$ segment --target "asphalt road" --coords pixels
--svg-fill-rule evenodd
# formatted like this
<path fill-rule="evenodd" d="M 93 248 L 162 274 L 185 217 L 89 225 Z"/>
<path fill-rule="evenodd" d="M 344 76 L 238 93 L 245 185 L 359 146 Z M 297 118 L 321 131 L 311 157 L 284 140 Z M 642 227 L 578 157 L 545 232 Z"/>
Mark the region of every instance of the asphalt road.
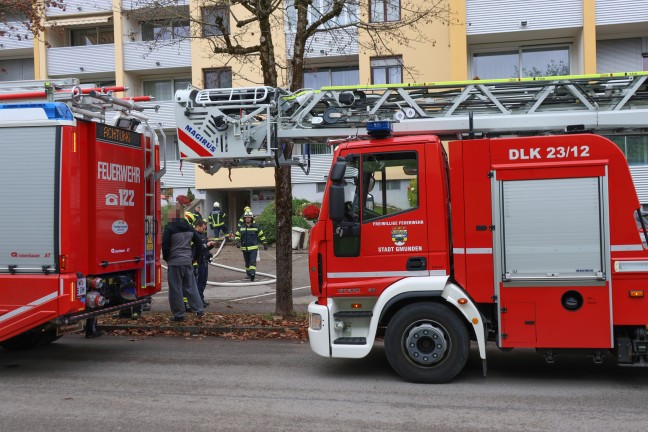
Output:
<path fill-rule="evenodd" d="M 307 344 L 282 341 L 234 341 L 211 337 L 161 337 L 139 340 L 116 336 L 105 336 L 91 341 L 72 335 L 34 351 L 14 353 L 0 351 L 0 431 L 80 431 L 317 431 L 580 431 L 645 430 L 648 425 L 648 369 L 620 369 L 610 363 L 598 366 L 585 358 L 567 359 L 548 366 L 532 351 L 524 350 L 505 353 L 490 348 L 489 377 L 481 377 L 481 365 L 474 351 L 466 370 L 453 382 L 443 385 L 418 385 L 404 382 L 390 370 L 380 345 L 365 359 L 324 359 L 313 354 Z"/>

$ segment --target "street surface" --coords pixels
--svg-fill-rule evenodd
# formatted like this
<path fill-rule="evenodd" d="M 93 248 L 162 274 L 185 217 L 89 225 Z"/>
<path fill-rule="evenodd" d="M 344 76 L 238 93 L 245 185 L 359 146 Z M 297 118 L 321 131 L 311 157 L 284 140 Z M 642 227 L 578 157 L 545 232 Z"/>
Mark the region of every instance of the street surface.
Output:
<path fill-rule="evenodd" d="M 432 431 L 640 431 L 648 427 L 648 369 L 619 369 L 606 358 L 605 365 L 597 366 L 587 358 L 560 359 L 556 365 L 546 365 L 534 351 L 524 350 L 505 353 L 491 347 L 488 378 L 481 377 L 481 365 L 474 348 L 467 369 L 453 382 L 443 385 L 420 385 L 404 382 L 391 371 L 380 345 L 365 359 L 324 359 L 313 354 L 307 344 L 283 341 L 235 341 L 212 337 L 158 337 L 146 339 L 110 336 L 87 340 L 77 335 L 69 335 L 50 345 L 28 352 L 0 352 L 0 432 L 63 431 L 67 432 L 114 431 L 160 432 L 165 431 Z"/>

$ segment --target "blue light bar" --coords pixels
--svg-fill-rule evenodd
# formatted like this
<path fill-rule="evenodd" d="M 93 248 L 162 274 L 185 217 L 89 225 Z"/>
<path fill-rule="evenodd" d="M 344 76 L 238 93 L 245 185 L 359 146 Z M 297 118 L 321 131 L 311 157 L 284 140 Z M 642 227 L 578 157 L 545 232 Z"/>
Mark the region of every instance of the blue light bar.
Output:
<path fill-rule="evenodd" d="M 390 136 L 392 131 L 391 125 L 391 121 L 386 120 L 384 121 L 377 121 L 367 122 L 366 128 L 368 133 L 371 137 L 380 138 L 384 138 Z"/>
<path fill-rule="evenodd" d="M 69 108 L 65 103 L 59 102 L 47 102 L 45 103 L 13 104 L 0 104 L 0 110 L 5 109 L 23 109 L 27 108 L 32 109 L 42 109 L 49 120 L 67 120 L 71 121 L 74 120 L 73 116 Z"/>

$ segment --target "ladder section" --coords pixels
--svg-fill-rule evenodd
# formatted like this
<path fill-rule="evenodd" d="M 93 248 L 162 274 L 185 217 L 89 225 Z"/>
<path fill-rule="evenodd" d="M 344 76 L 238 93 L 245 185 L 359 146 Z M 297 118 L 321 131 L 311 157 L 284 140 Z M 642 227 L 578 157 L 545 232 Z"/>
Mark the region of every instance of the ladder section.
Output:
<path fill-rule="evenodd" d="M 365 135 L 366 122 L 390 120 L 395 134 L 433 133 L 445 137 L 455 137 L 463 133 L 500 134 L 523 134 L 564 131 L 569 128 L 601 132 L 624 128 L 645 128 L 648 109 L 647 73 L 639 72 L 631 74 L 592 75 L 568 77 L 548 77 L 508 80 L 478 81 L 357 87 L 325 87 L 318 91 L 305 91 L 284 99 L 287 110 L 283 110 L 278 121 L 278 137 L 299 140 L 319 138 Z"/>
<path fill-rule="evenodd" d="M 277 141 L 274 137 L 278 89 L 267 87 L 246 87 L 242 88 L 212 89 L 201 90 L 193 89 L 177 91 L 175 113 L 181 158 L 190 160 L 209 168 L 212 174 L 222 167 L 245 166 L 263 166 L 274 163 Z"/>
<path fill-rule="evenodd" d="M 352 139 L 367 135 L 366 124 L 373 121 L 390 121 L 394 135 L 430 133 L 446 138 L 456 138 L 464 134 L 515 135 L 587 131 L 602 133 L 623 129 L 646 129 L 648 110 L 648 71 L 599 75 L 566 76 L 511 79 L 361 86 L 325 87 L 319 90 L 303 90 L 293 94 L 281 89 L 266 87 L 255 87 L 235 89 L 182 90 L 177 92 L 175 111 L 182 159 L 197 163 L 210 174 L 222 167 L 278 165 L 288 163 L 304 165 L 304 160 L 281 160 L 278 151 L 284 142 L 298 144 L 335 143 L 337 139 Z M 301 154 L 308 154 L 307 148 Z"/>

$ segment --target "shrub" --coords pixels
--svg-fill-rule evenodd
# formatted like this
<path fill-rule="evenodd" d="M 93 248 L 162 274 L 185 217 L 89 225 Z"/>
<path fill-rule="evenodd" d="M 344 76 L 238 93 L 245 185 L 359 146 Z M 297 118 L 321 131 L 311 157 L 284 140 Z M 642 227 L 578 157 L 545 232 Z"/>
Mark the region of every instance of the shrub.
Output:
<path fill-rule="evenodd" d="M 409 185 L 407 189 L 407 195 L 410 207 L 412 208 L 417 206 L 418 204 L 418 196 L 417 183 L 417 179 L 411 179 Z"/>
<path fill-rule="evenodd" d="M 317 220 L 319 216 L 320 209 L 318 205 L 312 203 L 307 205 L 303 208 L 302 213 L 303 217 L 308 220 Z"/>
<path fill-rule="evenodd" d="M 180 195 L 176 197 L 176 202 L 184 207 L 187 207 L 191 202 L 191 201 L 187 196 L 183 195 Z"/>
<path fill-rule="evenodd" d="M 270 205 L 268 205 L 256 219 L 256 222 L 264 232 L 267 242 L 272 243 L 276 242 L 277 235 L 276 232 L 276 208 L 274 200 Z M 297 199 L 292 201 L 292 213 L 293 213 L 291 222 L 293 227 L 299 227 L 307 229 L 310 229 L 310 225 L 306 219 L 303 216 L 296 214 L 301 206 L 305 204 L 310 204 L 307 200 Z"/>
<path fill-rule="evenodd" d="M 311 203 L 311 202 L 305 199 L 293 199 L 292 202 L 292 214 L 295 215 L 302 215 L 302 211 L 304 207 Z"/>

